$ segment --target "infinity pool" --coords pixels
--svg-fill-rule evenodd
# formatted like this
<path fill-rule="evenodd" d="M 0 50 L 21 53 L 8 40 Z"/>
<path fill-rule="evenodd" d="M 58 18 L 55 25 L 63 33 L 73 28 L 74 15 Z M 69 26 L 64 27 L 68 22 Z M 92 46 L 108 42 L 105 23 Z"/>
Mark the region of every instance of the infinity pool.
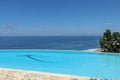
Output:
<path fill-rule="evenodd" d="M 29 70 L 45 72 L 50 72 L 55 73 L 66 74 L 82 76 L 94 77 L 101 78 L 120 78 L 120 55 L 118 54 L 114 54 L 93 52 L 75 51 L 71 51 L 53 50 L 0 50 L 0 67 L 5 68 L 11 68 L 18 69 Z"/>

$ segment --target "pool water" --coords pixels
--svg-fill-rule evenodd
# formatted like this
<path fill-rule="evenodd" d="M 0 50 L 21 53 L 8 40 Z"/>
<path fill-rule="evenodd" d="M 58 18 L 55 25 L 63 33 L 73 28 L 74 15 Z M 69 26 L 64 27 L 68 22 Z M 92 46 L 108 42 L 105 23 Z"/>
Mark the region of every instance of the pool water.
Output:
<path fill-rule="evenodd" d="M 75 51 L 71 51 L 53 50 L 0 50 L 0 67 L 9 68 L 19 69 L 28 70 L 39 71 L 44 72 L 48 72 L 64 74 L 76 75 L 81 76 L 85 76 L 99 78 L 120 78 L 120 55 L 118 54 L 101 53 L 97 52 L 93 52 Z"/>

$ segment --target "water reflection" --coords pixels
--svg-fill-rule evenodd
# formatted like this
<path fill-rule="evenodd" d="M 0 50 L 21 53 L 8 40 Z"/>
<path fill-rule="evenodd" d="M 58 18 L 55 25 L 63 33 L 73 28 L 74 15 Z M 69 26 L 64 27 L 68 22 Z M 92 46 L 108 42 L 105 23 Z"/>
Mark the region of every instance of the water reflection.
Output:
<path fill-rule="evenodd" d="M 53 62 L 40 59 L 36 58 L 35 55 L 31 54 L 26 54 L 28 55 L 17 55 L 17 57 L 26 57 L 33 60 L 41 62 L 53 63 Z M 46 57 L 44 56 L 39 56 L 40 57 Z M 37 57 L 38 57 L 38 56 L 37 56 Z"/>

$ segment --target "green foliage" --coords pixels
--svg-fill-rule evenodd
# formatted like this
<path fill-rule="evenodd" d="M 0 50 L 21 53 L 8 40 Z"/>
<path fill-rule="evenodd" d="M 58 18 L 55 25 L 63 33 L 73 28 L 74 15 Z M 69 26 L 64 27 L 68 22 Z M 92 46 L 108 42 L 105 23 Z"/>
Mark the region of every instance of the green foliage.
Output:
<path fill-rule="evenodd" d="M 99 41 L 100 46 L 102 50 L 102 51 L 107 52 L 120 52 L 120 33 L 118 32 L 111 33 L 111 32 L 108 28 L 104 33 L 102 37 Z"/>

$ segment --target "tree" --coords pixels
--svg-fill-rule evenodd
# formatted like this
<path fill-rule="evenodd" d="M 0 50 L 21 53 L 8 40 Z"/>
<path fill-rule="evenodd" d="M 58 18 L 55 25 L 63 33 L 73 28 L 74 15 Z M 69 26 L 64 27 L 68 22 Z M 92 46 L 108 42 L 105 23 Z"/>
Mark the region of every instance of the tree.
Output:
<path fill-rule="evenodd" d="M 111 32 L 108 28 L 104 33 L 102 37 L 99 42 L 101 49 L 105 52 L 120 52 L 120 33 L 118 32 L 111 33 Z"/>

